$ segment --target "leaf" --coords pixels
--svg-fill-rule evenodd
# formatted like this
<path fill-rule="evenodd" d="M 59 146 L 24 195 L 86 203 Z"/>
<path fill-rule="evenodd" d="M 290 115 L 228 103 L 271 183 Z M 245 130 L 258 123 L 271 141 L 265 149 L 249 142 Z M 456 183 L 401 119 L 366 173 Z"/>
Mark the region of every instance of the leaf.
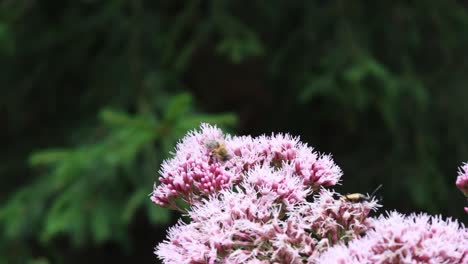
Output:
<path fill-rule="evenodd" d="M 164 114 L 164 120 L 169 121 L 173 121 L 179 118 L 184 114 L 187 113 L 192 106 L 192 96 L 188 93 L 182 93 L 177 95 L 172 98 L 171 99 L 166 110 Z"/>
<path fill-rule="evenodd" d="M 27 264 L 47 264 L 51 263 L 48 259 L 44 257 L 39 257 L 41 258 L 35 258 L 33 259 L 28 261 Z"/>
<path fill-rule="evenodd" d="M 304 103 L 309 101 L 317 96 L 322 96 L 326 95 L 332 91 L 332 89 L 337 87 L 337 83 L 332 75 L 326 75 L 322 77 L 310 78 L 307 83 L 302 90 L 298 97 L 299 98 L 299 102 Z"/>
<path fill-rule="evenodd" d="M 143 189 L 140 190 L 135 192 L 131 195 L 130 199 L 127 200 L 127 203 L 124 208 L 121 216 L 125 224 L 129 224 L 136 211 L 139 207 L 141 207 L 145 200 L 146 199 L 148 199 L 148 195 L 146 191 Z"/>
<path fill-rule="evenodd" d="M 0 51 L 2 51 L 6 54 L 10 55 L 11 53 L 12 55 L 15 50 L 15 39 L 10 30 L 7 24 L 5 23 L 0 22 Z"/>
<path fill-rule="evenodd" d="M 93 214 L 91 218 L 91 229 L 93 237 L 96 242 L 101 243 L 109 239 L 110 239 L 112 232 L 111 227 L 112 215 L 113 215 L 111 211 L 106 203 L 97 205 L 96 210 L 92 210 Z"/>
<path fill-rule="evenodd" d="M 245 32 L 240 36 L 230 36 L 225 38 L 217 45 L 216 50 L 219 54 L 223 54 L 228 55 L 232 62 L 236 63 L 240 63 L 246 59 L 250 57 L 260 56 L 264 54 L 264 50 L 262 45 L 259 40 L 254 33 L 247 31 L 249 32 Z"/>
<path fill-rule="evenodd" d="M 34 166 L 54 163 L 60 161 L 67 160 L 65 159 L 70 158 L 71 153 L 69 150 L 63 149 L 49 149 L 47 150 L 41 151 L 31 154 L 30 158 L 29 159 L 29 163 Z"/>
<path fill-rule="evenodd" d="M 169 222 L 170 218 L 169 210 L 165 208 L 159 206 L 155 206 L 153 203 L 148 200 L 147 204 L 148 206 L 147 210 L 148 210 L 149 217 L 152 222 L 156 224 L 165 224 Z"/>
<path fill-rule="evenodd" d="M 108 109 L 105 109 L 100 112 L 99 116 L 102 121 L 107 124 L 114 125 L 122 125 L 127 126 L 132 123 L 131 117 L 127 114 L 122 112 L 117 111 Z"/>

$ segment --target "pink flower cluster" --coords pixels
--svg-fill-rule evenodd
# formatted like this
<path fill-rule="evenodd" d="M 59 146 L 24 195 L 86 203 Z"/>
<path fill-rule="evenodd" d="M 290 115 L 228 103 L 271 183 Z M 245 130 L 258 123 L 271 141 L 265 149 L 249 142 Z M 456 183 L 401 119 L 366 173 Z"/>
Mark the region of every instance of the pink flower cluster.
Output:
<path fill-rule="evenodd" d="M 341 170 L 332 160 L 330 156 L 318 154 L 305 144 L 299 142 L 299 139 L 286 135 L 261 136 L 257 138 L 246 136 L 240 137 L 224 135 L 221 129 L 202 123 L 200 131 L 191 132 L 178 143 L 173 158 L 165 161 L 162 165 L 160 181 L 161 185 L 155 187 L 151 198 L 154 203 L 162 206 L 175 208 L 175 199 L 180 198 L 190 205 L 208 195 L 233 186 L 241 181 L 246 173 L 257 166 L 270 167 L 266 170 L 276 169 L 281 174 L 299 177 L 301 181 L 293 184 L 310 186 L 316 190 L 321 186 L 331 186 L 338 183 L 342 174 Z M 281 180 L 273 184 L 279 186 L 278 190 L 282 190 L 281 186 L 288 183 Z M 257 181 L 264 181 L 261 177 L 257 177 Z"/>
<path fill-rule="evenodd" d="M 226 135 L 218 128 L 203 123 L 200 130 L 191 132 L 178 143 L 172 158 L 164 162 L 161 169 L 160 185 L 155 186 L 151 199 L 158 205 L 177 209 L 176 200 L 188 202 L 189 208 L 186 212 L 191 221 L 185 222 L 181 221 L 169 230 L 167 239 L 156 247 L 156 255 L 165 263 L 305 263 L 468 263 L 468 229 L 454 220 L 443 220 L 439 217 L 431 217 L 424 214 L 406 216 L 393 212 L 384 217 L 373 218 L 368 215 L 380 206 L 373 197 L 360 195 L 344 196 L 324 188 L 338 184 L 342 174 L 340 169 L 329 156 L 318 154 L 297 138 L 282 134 L 254 138 L 249 136 L 238 137 Z M 464 164 L 460 170 L 456 185 L 466 196 L 468 188 L 468 164 Z"/>
<path fill-rule="evenodd" d="M 395 212 L 390 212 L 386 218 L 382 216 L 372 221 L 373 228 L 369 230 L 365 236 L 351 241 L 348 245 L 341 243 L 331 248 L 314 261 L 317 263 L 328 263 L 332 264 L 351 263 L 380 263 L 384 264 L 399 263 L 468 263 L 468 230 L 462 224 L 450 219 L 444 221 L 439 217 L 424 214 L 405 216 Z"/>
<path fill-rule="evenodd" d="M 335 193 L 323 189 L 313 202 L 303 201 L 299 203 L 286 205 L 282 202 L 285 198 L 281 192 L 275 186 L 274 182 L 265 184 L 259 189 L 255 179 L 260 172 L 269 173 L 260 169 L 248 174 L 244 180 L 233 189 L 226 189 L 212 195 L 205 202 L 196 202 L 188 213 L 192 221 L 187 224 L 182 222 L 170 229 L 168 239 L 156 247 L 156 255 L 166 263 L 300 263 L 311 261 L 330 246 L 335 244 L 344 239 L 351 239 L 367 231 L 370 222 L 366 220 L 369 212 L 377 206 L 375 201 L 360 203 L 353 203 L 336 197 Z"/>
<path fill-rule="evenodd" d="M 310 234 L 314 234 L 319 237 L 327 238 L 327 243 L 334 244 L 342 240 L 348 240 L 359 236 L 367 230 L 370 225 L 368 216 L 371 211 L 376 209 L 380 206 L 375 199 L 359 202 L 350 202 L 343 198 L 337 199 L 335 198 L 340 195 L 334 192 L 322 189 L 318 194 L 314 195 L 314 201 L 311 203 L 305 203 L 294 207 L 289 214 L 288 222 L 292 225 L 296 225 L 299 229 L 308 230 Z"/>

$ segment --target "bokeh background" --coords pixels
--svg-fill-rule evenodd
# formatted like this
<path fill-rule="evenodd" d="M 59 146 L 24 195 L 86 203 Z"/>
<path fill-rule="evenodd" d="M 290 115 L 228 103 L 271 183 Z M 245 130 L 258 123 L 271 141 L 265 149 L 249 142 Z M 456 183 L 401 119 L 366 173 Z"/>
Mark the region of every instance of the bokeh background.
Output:
<path fill-rule="evenodd" d="M 344 172 L 343 185 L 336 187 L 339 192 L 370 192 L 381 183 L 382 211 L 396 209 L 403 212 L 421 211 L 455 217 L 466 223 L 463 195 L 454 186 L 458 165 L 468 160 L 468 2 L 439 0 L 419 1 L 278 1 L 216 1 L 84 0 L 66 1 L 2 0 L 0 4 L 0 182 L 0 263 L 157 263 L 152 248 L 165 237 L 165 228 L 175 223 L 178 215 L 153 205 L 149 198 L 161 161 L 167 157 L 179 138 L 202 122 L 216 124 L 231 133 L 255 135 L 286 132 L 299 136 L 319 151 L 332 154 Z"/>

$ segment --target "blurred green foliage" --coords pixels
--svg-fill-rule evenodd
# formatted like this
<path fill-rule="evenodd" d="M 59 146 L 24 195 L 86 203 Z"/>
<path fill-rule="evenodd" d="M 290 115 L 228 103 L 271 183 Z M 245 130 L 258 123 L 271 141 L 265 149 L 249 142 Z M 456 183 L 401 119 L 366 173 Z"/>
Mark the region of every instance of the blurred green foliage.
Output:
<path fill-rule="evenodd" d="M 129 247 L 128 229 L 138 209 L 143 208 L 152 224 L 169 224 L 170 216 L 168 211 L 151 203 L 148 196 L 154 183 L 158 165 L 172 150 L 176 141 L 189 130 L 198 127 L 201 122 L 231 126 L 235 124 L 237 118 L 232 114 L 219 114 L 203 115 L 194 111 L 191 96 L 186 93 L 180 93 L 168 99 L 164 112 L 148 114 L 128 114 L 121 111 L 105 109 L 100 112 L 99 119 L 89 138 L 84 137 L 83 142 L 75 147 L 58 149 L 46 149 L 32 153 L 29 160 L 32 166 L 42 168 L 43 172 L 30 183 L 22 187 L 12 194 L 0 211 L 3 238 L 12 240 L 20 238 L 37 238 L 40 243 L 47 244 L 52 239 L 61 235 L 69 236 L 73 247 L 83 247 L 87 243 L 99 244 L 108 241 L 116 241 L 125 246 Z M 24 261 L 28 256 L 21 254 L 9 257 L 15 261 Z M 6 256 L 11 255 L 7 252 L 1 252 Z"/>
<path fill-rule="evenodd" d="M 342 192 L 369 192 L 382 182 L 385 210 L 396 209 L 407 212 L 422 210 L 467 219 L 462 210 L 464 199 L 454 186 L 456 167 L 468 159 L 468 75 L 468 13 L 466 3 L 440 0 L 422 1 L 227 1 L 176 1 L 114 0 L 48 1 L 6 0 L 0 3 L 0 122 L 7 125 L 0 133 L 0 175 L 0 263 L 72 263 L 110 261 L 121 263 L 154 261 L 151 248 L 164 237 L 164 230 L 171 219 L 167 211 L 152 205 L 148 199 L 161 161 L 166 158 L 180 137 L 203 121 L 230 128 L 237 124 L 237 133 L 259 134 L 274 131 L 291 132 L 321 151 L 332 153 L 344 172 Z"/>

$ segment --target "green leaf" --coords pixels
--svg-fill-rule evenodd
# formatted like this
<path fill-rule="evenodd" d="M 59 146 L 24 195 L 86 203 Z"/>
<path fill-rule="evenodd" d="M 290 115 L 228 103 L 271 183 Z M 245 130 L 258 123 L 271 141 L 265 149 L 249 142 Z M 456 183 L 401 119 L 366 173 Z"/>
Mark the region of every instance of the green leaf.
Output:
<path fill-rule="evenodd" d="M 312 99 L 317 96 L 322 96 L 326 95 L 332 91 L 332 89 L 336 88 L 337 86 L 334 76 L 330 75 L 326 75 L 321 77 L 310 78 L 307 83 L 303 88 L 299 96 L 299 102 L 304 103 Z"/>
<path fill-rule="evenodd" d="M 188 93 L 182 93 L 177 95 L 172 98 L 171 99 L 165 112 L 164 115 L 165 116 L 164 120 L 169 121 L 173 121 L 181 117 L 185 114 L 191 109 L 192 105 L 192 96 Z"/>
<path fill-rule="evenodd" d="M 122 217 L 123 221 L 127 224 L 129 224 L 137 209 L 141 207 L 144 203 L 145 199 L 149 199 L 148 196 L 147 192 L 143 189 L 133 193 L 124 208 L 122 213 Z"/>
<path fill-rule="evenodd" d="M 48 259 L 44 257 L 39 257 L 41 258 L 36 258 L 28 261 L 27 264 L 47 264 L 51 263 Z"/>
<path fill-rule="evenodd" d="M 240 63 L 246 59 L 252 57 L 260 56 L 264 54 L 264 50 L 262 45 L 259 40 L 254 33 L 250 32 L 244 32 L 244 35 L 238 36 L 230 36 L 225 38 L 217 45 L 216 50 L 219 54 L 223 54 L 229 56 L 232 62 L 236 63 Z"/>
<path fill-rule="evenodd" d="M 111 227 L 111 223 L 112 219 L 111 218 L 113 214 L 106 204 L 101 204 L 95 208 L 97 209 L 92 211 L 93 215 L 91 225 L 91 230 L 95 241 L 99 243 L 108 240 L 111 236 L 112 232 Z"/>
<path fill-rule="evenodd" d="M 62 149 L 56 149 L 58 150 L 51 149 L 47 149 L 49 150 L 41 151 L 32 154 L 29 159 L 30 164 L 34 166 L 39 165 L 54 163 L 60 161 L 67 160 L 65 159 L 70 158 L 71 153 L 70 150 Z"/>
<path fill-rule="evenodd" d="M 122 112 L 117 111 L 108 109 L 105 109 L 100 112 L 99 116 L 102 121 L 107 124 L 114 125 L 122 125 L 126 126 L 131 125 L 132 121 L 131 117 L 127 114 Z"/>
<path fill-rule="evenodd" d="M 169 222 L 170 218 L 169 210 L 165 208 L 159 207 L 161 206 L 156 206 L 151 202 L 148 201 L 147 203 L 148 207 L 148 211 L 150 220 L 154 223 L 163 224 L 165 224 Z"/>

